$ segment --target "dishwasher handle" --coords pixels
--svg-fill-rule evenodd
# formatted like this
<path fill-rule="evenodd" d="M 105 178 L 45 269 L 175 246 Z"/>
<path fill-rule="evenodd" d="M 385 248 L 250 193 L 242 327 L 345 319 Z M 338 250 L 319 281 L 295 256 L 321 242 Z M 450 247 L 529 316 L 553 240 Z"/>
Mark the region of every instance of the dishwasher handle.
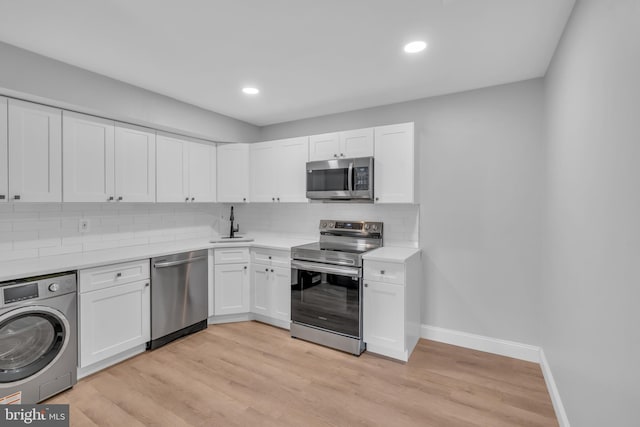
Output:
<path fill-rule="evenodd" d="M 171 267 L 180 265 L 187 264 L 202 260 L 206 260 L 208 258 L 205 256 L 199 256 L 201 257 L 196 257 L 188 259 L 168 262 L 154 263 L 153 267 L 156 268 L 160 268 Z"/>

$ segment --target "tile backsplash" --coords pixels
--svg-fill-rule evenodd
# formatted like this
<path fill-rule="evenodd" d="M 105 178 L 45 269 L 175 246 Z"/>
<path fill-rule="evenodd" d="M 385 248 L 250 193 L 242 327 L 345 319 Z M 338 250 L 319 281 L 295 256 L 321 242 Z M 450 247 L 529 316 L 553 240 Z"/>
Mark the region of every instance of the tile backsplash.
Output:
<path fill-rule="evenodd" d="M 227 233 L 229 224 L 228 220 L 230 204 L 199 204 L 53 203 L 0 203 L 0 261 L 6 261 L 147 244 L 211 236 Z M 240 233 L 261 233 L 284 234 L 299 237 L 317 238 L 320 219 L 371 220 L 384 221 L 384 236 L 386 244 L 407 243 L 418 244 L 419 207 L 415 205 L 383 205 L 332 203 L 267 204 L 257 203 L 253 204 L 234 204 L 236 221 L 240 226 Z M 89 230 L 81 233 L 79 225 L 81 219 L 89 220 Z"/>
<path fill-rule="evenodd" d="M 0 261 L 88 251 L 194 238 L 213 235 L 217 228 L 221 213 L 222 204 L 164 204 L 50 203 L 5 203 L 0 206 Z M 79 227 L 80 219 L 89 219 L 89 231 L 81 233 Z"/>
<path fill-rule="evenodd" d="M 401 204 L 379 205 L 355 203 L 303 203 L 289 204 L 285 203 L 263 204 L 249 204 L 235 204 L 235 220 L 240 226 L 240 234 L 247 232 L 284 233 L 304 237 L 316 238 L 318 234 L 318 227 L 321 219 L 360 220 L 382 221 L 384 225 L 384 236 L 385 244 L 401 244 L 410 243 L 417 245 L 419 237 L 419 205 Z M 227 209 L 223 209 L 223 215 L 228 215 Z M 228 224 L 227 220 L 222 223 Z"/>

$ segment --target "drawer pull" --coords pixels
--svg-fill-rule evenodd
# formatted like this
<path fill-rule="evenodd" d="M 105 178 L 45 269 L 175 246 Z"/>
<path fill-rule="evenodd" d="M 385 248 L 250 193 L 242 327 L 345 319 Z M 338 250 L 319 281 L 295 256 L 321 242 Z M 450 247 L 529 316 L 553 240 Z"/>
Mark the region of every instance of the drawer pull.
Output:
<path fill-rule="evenodd" d="M 368 287 L 368 283 L 367 285 L 365 282 L 364 287 Z"/>
<path fill-rule="evenodd" d="M 385 270 L 381 270 L 380 273 L 382 275 L 386 274 L 385 273 Z"/>
<path fill-rule="evenodd" d="M 265 272 L 268 272 L 269 269 L 267 268 L 265 268 Z"/>
<path fill-rule="evenodd" d="M 119 271 L 116 275 L 117 279 L 118 278 L 122 277 L 122 273 L 120 272 Z"/>

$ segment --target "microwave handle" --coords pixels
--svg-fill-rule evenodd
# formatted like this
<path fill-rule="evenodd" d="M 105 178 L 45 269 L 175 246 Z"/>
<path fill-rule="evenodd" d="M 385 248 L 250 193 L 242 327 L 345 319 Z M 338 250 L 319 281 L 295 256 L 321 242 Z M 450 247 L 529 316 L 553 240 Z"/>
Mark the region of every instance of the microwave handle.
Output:
<path fill-rule="evenodd" d="M 348 188 L 350 192 L 353 192 L 354 188 L 353 187 L 353 171 L 354 163 L 352 162 L 350 162 L 348 168 Z"/>

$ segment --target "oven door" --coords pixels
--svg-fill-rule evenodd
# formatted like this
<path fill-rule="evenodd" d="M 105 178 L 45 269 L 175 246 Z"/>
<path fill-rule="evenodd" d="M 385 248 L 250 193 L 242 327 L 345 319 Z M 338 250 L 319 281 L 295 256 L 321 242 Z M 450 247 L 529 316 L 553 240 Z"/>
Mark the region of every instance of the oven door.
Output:
<path fill-rule="evenodd" d="M 353 268 L 303 261 L 293 260 L 291 264 L 291 318 L 293 322 L 307 325 L 327 330 L 355 338 L 361 338 L 362 296 L 362 280 L 359 268 Z"/>
<path fill-rule="evenodd" d="M 320 200 L 348 200 L 352 199 L 373 200 L 373 157 L 365 157 L 361 158 L 354 158 L 307 162 L 306 198 Z"/>

